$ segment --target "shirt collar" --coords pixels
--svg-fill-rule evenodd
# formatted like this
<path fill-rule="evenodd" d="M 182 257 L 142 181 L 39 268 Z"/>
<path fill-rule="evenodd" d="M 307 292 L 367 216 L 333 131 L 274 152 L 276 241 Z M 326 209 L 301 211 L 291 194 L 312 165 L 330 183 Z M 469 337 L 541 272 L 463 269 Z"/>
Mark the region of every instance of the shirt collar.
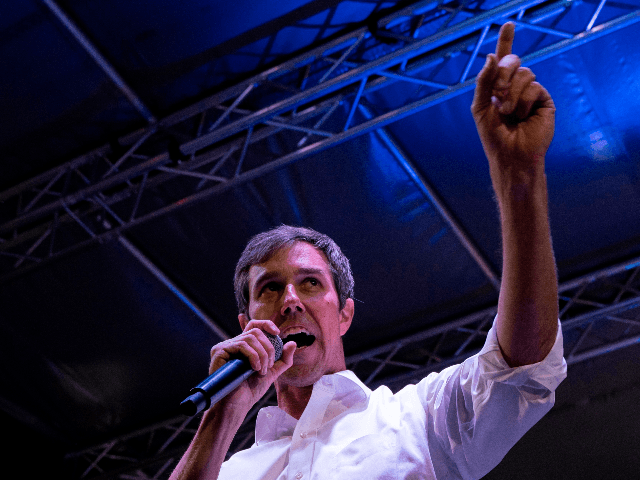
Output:
<path fill-rule="evenodd" d="M 319 382 L 328 381 L 332 382 L 336 387 L 336 397 L 351 393 L 358 390 L 366 398 L 370 397 L 371 391 L 364 383 L 362 383 L 352 370 L 343 370 L 345 371 L 338 372 L 332 375 L 326 375 L 321 378 Z"/>
<path fill-rule="evenodd" d="M 314 390 L 318 388 L 331 392 L 332 398 L 326 409 L 322 423 L 326 422 L 343 412 L 360 404 L 366 404 L 371 392 L 369 388 L 361 382 L 350 369 L 333 374 L 324 376 L 314 384 Z M 261 408 L 256 419 L 256 428 L 255 437 L 257 445 L 286 437 L 291 437 L 298 421 L 276 406 Z M 315 408 L 311 403 L 306 407 Z"/>

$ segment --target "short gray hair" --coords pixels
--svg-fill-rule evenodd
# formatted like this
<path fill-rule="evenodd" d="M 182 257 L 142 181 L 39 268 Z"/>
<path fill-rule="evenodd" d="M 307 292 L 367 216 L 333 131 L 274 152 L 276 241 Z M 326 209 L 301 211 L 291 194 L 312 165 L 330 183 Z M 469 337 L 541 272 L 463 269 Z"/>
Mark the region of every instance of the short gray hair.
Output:
<path fill-rule="evenodd" d="M 341 310 L 346 306 L 346 299 L 354 297 L 354 282 L 349 261 L 334 241 L 328 236 L 309 228 L 283 225 L 257 235 L 251 238 L 241 256 L 236 266 L 234 278 L 234 289 L 239 313 L 247 313 L 249 302 L 249 271 L 251 267 L 269 260 L 277 251 L 284 247 L 290 247 L 296 242 L 300 241 L 308 243 L 324 253 L 328 260 L 336 291 L 338 295 Z"/>

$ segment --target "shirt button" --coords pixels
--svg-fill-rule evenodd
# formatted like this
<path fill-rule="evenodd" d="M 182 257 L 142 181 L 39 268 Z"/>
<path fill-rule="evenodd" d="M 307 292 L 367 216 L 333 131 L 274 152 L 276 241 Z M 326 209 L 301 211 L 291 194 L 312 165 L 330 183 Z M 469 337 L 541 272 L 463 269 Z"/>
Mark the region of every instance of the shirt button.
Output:
<path fill-rule="evenodd" d="M 303 475 L 302 472 L 298 472 L 295 476 L 295 477 L 297 480 L 301 479 Z"/>
<path fill-rule="evenodd" d="M 307 433 L 305 432 L 301 432 L 300 435 L 301 438 L 305 438 L 307 437 Z M 299 478 L 298 476 L 297 478 Z"/>
<path fill-rule="evenodd" d="M 271 417 L 272 419 L 272 414 L 268 413 L 266 413 L 266 417 L 270 419 Z"/>

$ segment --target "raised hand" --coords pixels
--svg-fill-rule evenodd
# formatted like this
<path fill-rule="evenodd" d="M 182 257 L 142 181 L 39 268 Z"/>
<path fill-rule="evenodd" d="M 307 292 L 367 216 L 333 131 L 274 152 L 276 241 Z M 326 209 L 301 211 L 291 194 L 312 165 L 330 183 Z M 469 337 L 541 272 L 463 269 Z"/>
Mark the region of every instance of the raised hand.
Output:
<path fill-rule="evenodd" d="M 555 120 L 555 105 L 547 90 L 535 80 L 535 76 L 529 68 L 522 67 L 519 57 L 511 53 L 515 29 L 514 24 L 509 22 L 502 26 L 497 44 L 496 53 L 488 55 L 485 65 L 477 77 L 475 93 L 471 110 L 486 154 L 489 160 L 495 187 L 496 175 L 501 176 L 506 172 L 514 173 L 525 172 L 536 166 L 544 167 L 544 158 L 553 137 Z"/>

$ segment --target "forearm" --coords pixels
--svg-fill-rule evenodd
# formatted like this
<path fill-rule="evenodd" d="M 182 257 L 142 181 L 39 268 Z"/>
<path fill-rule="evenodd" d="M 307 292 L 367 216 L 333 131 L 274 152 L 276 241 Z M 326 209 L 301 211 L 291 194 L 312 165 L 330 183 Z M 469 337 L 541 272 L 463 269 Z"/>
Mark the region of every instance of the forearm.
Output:
<path fill-rule="evenodd" d="M 558 312 L 557 276 L 549 225 L 546 177 L 544 173 L 544 158 L 539 163 L 524 172 L 503 171 L 491 173 L 500 211 L 503 248 L 503 274 L 498 306 L 497 327 L 498 340 L 506 361 L 511 367 L 534 363 L 543 360 L 552 347 L 556 335 Z"/>
<path fill-rule="evenodd" d="M 217 479 L 222 464 L 233 439 L 243 421 L 243 417 L 225 414 L 221 409 L 215 406 L 206 412 L 196 433 L 190 445 L 171 475 L 170 480 L 213 480 Z"/>

